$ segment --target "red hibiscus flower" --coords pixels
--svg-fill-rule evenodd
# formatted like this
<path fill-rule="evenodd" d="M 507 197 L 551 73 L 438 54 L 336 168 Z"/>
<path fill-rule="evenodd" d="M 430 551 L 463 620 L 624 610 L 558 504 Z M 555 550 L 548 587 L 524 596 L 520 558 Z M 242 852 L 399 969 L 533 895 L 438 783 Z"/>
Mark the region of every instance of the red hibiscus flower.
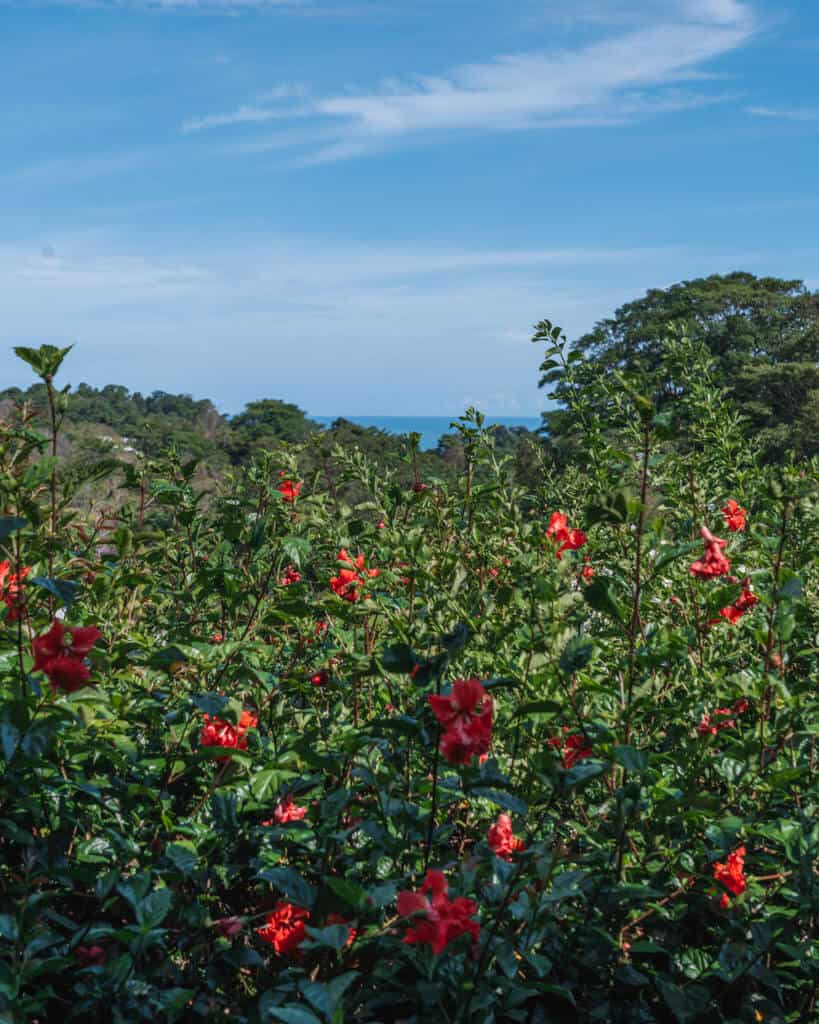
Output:
<path fill-rule="evenodd" d="M 82 967 L 87 967 L 98 966 L 104 963 L 106 959 L 106 951 L 103 947 L 96 945 L 90 946 L 79 946 L 75 948 L 74 953 L 77 960 Z"/>
<path fill-rule="evenodd" d="M 430 945 L 435 955 L 440 955 L 448 944 L 464 934 L 470 934 L 475 944 L 480 938 L 480 923 L 470 919 L 477 913 L 478 907 L 475 901 L 462 897 L 450 901 L 447 895 L 448 886 L 444 875 L 438 870 L 429 870 L 419 891 L 403 891 L 398 893 L 397 900 L 398 914 L 403 917 L 414 917 L 414 924 L 404 935 L 403 943 L 414 944 L 418 943 Z"/>
<path fill-rule="evenodd" d="M 730 564 L 723 552 L 727 542 L 716 537 L 704 525 L 701 529 L 701 534 L 705 543 L 705 549 L 703 558 L 692 563 L 689 567 L 690 574 L 701 579 L 708 579 L 726 575 L 730 572 Z"/>
<path fill-rule="evenodd" d="M 724 729 L 735 727 L 736 723 L 731 716 L 735 714 L 740 715 L 747 711 L 749 704 L 746 698 L 739 698 L 734 703 L 733 708 L 718 708 L 714 710 L 713 717 L 708 713 L 704 713 L 698 726 L 698 731 L 704 735 L 716 735 Z"/>
<path fill-rule="evenodd" d="M 265 942 L 272 946 L 276 953 L 283 956 L 293 956 L 306 936 L 306 928 L 305 921 L 309 920 L 309 911 L 286 901 L 280 901 L 267 917 L 265 925 L 261 928 L 256 929 L 256 934 Z"/>
<path fill-rule="evenodd" d="M 714 880 L 722 884 L 734 896 L 741 895 L 747 888 L 747 880 L 744 873 L 744 861 L 746 853 L 746 847 L 742 846 L 730 853 L 724 863 L 715 863 L 713 869 Z M 723 893 L 721 900 L 721 906 L 726 907 L 731 903 L 727 893 Z"/>
<path fill-rule="evenodd" d="M 733 603 L 721 609 L 719 615 L 734 625 L 741 619 L 743 615 L 759 602 L 759 598 L 752 592 L 750 578 L 746 578 L 742 585 L 742 593 Z"/>
<path fill-rule="evenodd" d="M 258 718 L 247 710 L 243 710 L 238 725 L 233 724 L 215 716 L 204 715 L 204 724 L 200 733 L 200 746 L 212 746 L 242 750 L 248 749 L 247 735 L 248 730 L 257 726 Z M 224 761 L 229 758 L 219 758 Z"/>
<path fill-rule="evenodd" d="M 292 794 L 289 794 L 279 802 L 274 811 L 274 819 L 279 824 L 284 824 L 303 819 L 306 816 L 308 809 L 295 804 Z"/>
<path fill-rule="evenodd" d="M 563 726 L 562 735 L 553 737 L 548 740 L 548 745 L 559 752 L 563 762 L 564 767 L 568 770 L 574 767 L 579 761 L 593 756 L 593 750 L 584 734 L 570 734 L 567 726 Z"/>
<path fill-rule="evenodd" d="M 723 516 L 726 526 L 733 532 L 741 531 L 745 530 L 747 512 L 744 508 L 740 507 L 734 499 L 729 499 L 726 504 L 722 509 Z"/>
<path fill-rule="evenodd" d="M 519 838 L 514 836 L 511 819 L 508 814 L 500 813 L 498 817 L 496 823 L 489 828 L 487 835 L 487 841 L 490 848 L 497 856 L 505 860 L 510 861 L 514 852 L 525 849 L 525 845 Z"/>
<path fill-rule="evenodd" d="M 331 578 L 330 583 L 331 589 L 340 597 L 352 602 L 358 601 L 361 595 L 359 588 L 369 580 L 380 576 L 380 570 L 367 568 L 364 555 L 359 553 L 354 560 L 343 547 L 337 557 L 338 562 L 345 563 L 345 567 L 340 569 L 337 576 Z"/>
<path fill-rule="evenodd" d="M 434 715 L 444 729 L 439 748 L 445 759 L 450 763 L 458 765 L 468 764 L 474 755 L 486 754 L 490 745 L 493 721 L 493 700 L 476 678 L 467 680 L 456 680 L 453 684 L 450 694 L 446 696 L 429 695 L 428 700 Z"/>
<path fill-rule="evenodd" d="M 282 495 L 285 502 L 290 503 L 294 503 L 300 492 L 304 482 L 285 479 L 279 485 L 277 489 Z"/>
<path fill-rule="evenodd" d="M 85 663 L 85 659 L 101 635 L 97 627 L 66 627 L 56 619 L 47 633 L 33 640 L 34 671 L 43 671 L 48 678 L 53 690 L 61 690 L 67 693 L 75 692 L 87 684 L 90 677 L 90 669 Z"/>
<path fill-rule="evenodd" d="M 713 713 L 714 718 L 708 713 L 703 713 L 701 720 L 698 726 L 698 732 L 704 735 L 716 735 L 724 729 L 735 727 L 735 721 L 729 717 L 732 713 L 731 709 L 725 708 L 717 708 Z"/>
<path fill-rule="evenodd" d="M 7 560 L 0 563 L 0 599 L 8 608 L 7 620 L 12 623 L 20 618 L 20 608 L 22 604 L 22 597 L 23 581 L 31 571 L 29 566 L 24 567 L 19 574 L 11 572 L 10 562 Z"/>
<path fill-rule="evenodd" d="M 287 586 L 301 581 L 302 577 L 300 572 L 291 565 L 287 567 L 283 575 L 280 580 L 280 585 Z"/>
<path fill-rule="evenodd" d="M 562 553 L 566 550 L 575 550 L 585 545 L 587 538 L 583 530 L 567 528 L 567 517 L 562 512 L 554 512 L 551 517 L 546 532 L 547 537 L 560 544 L 556 552 L 557 559 L 562 559 Z"/>

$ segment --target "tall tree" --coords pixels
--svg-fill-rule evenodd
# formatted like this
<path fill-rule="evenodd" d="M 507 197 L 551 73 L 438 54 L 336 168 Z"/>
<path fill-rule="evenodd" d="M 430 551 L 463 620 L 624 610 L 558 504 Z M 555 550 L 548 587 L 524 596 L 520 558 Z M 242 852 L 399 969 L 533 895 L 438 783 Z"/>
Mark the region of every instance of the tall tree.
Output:
<path fill-rule="evenodd" d="M 759 278 L 744 271 L 681 282 L 666 289 L 652 289 L 642 298 L 626 304 L 570 346 L 585 358 L 573 384 L 559 383 L 554 396 L 565 407 L 568 387 L 587 387 L 597 375 L 620 371 L 639 374 L 661 406 L 679 397 L 677 384 L 668 374 L 664 357 L 669 338 L 683 331 L 706 345 L 717 365 L 718 375 L 747 418 L 749 431 L 760 440 L 769 459 L 777 459 L 790 449 L 803 456 L 819 452 L 819 293 L 807 290 L 801 281 L 769 277 Z M 568 445 L 574 427 L 571 414 L 561 407 L 544 415 L 544 423 L 555 445 Z"/>

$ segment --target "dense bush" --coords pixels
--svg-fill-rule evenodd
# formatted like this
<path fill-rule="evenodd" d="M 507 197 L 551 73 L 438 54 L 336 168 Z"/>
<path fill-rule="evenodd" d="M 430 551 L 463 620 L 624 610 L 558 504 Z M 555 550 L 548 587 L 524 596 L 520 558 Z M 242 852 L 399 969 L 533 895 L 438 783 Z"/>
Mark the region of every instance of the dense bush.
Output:
<path fill-rule="evenodd" d="M 543 465 L 537 487 L 522 489 L 475 413 L 461 420 L 464 470 L 453 487 L 415 473 L 409 485 L 353 450 L 335 454 L 336 476 L 298 476 L 295 446 L 263 453 L 206 504 L 192 485 L 195 467 L 171 454 L 134 479 L 133 500 L 90 522 L 59 486 L 57 415 L 43 435 L 10 416 L 0 435 L 0 610 L 0 744 L 4 761 L 0 795 L 0 1020 L 326 1022 L 799 1022 L 815 1020 L 819 978 L 817 601 L 816 462 L 763 468 L 712 372 L 707 352 L 683 340 L 666 352 L 683 397 L 658 413 L 633 380 L 609 374 L 590 391 L 570 387 L 585 365 L 549 330 L 545 370 L 574 396 L 579 458 L 560 475 Z M 20 350 L 52 397 L 61 350 Z M 677 421 L 689 424 L 686 450 L 671 444 Z"/>

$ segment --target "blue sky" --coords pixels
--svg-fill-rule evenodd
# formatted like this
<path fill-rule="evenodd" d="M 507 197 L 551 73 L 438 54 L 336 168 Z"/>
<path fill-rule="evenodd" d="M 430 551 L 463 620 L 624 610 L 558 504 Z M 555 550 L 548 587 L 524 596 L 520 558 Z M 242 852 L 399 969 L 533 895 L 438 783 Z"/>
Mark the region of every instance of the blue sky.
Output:
<path fill-rule="evenodd" d="M 456 414 L 471 403 L 495 415 L 537 414 L 543 406 L 536 384 L 539 353 L 528 341 L 533 323 L 546 316 L 575 336 L 645 289 L 708 273 L 740 269 L 801 279 L 819 288 L 819 5 L 802 0 L 207 0 L 0 0 L 0 384 L 24 384 L 28 373 L 10 354 L 12 344 L 76 343 L 64 379 L 207 395 L 229 413 L 261 395 L 294 401 L 314 414 Z"/>

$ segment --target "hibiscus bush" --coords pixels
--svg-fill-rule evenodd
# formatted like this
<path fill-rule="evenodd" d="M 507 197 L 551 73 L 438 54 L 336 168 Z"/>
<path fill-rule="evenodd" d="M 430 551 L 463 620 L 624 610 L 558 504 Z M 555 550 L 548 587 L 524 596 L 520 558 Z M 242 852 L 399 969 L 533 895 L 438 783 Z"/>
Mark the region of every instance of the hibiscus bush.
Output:
<path fill-rule="evenodd" d="M 458 423 L 467 465 L 457 486 L 417 477 L 408 489 L 354 450 L 322 452 L 322 439 L 265 452 L 207 496 L 192 486 L 196 466 L 174 453 L 121 468 L 131 500 L 93 516 L 59 459 L 59 429 L 67 398 L 55 382 L 67 349 L 17 349 L 46 386 L 51 430 L 35 432 L 30 408 L 19 406 L 0 430 L 0 1022 L 229 1020 L 286 1024 L 552 1022 L 803 1022 L 817 1019 L 819 888 L 817 463 L 762 467 L 703 350 L 684 340 L 667 344 L 668 375 L 680 393 L 659 412 L 638 378 L 610 375 L 581 390 L 570 388 L 584 361 L 545 323 L 543 377 L 573 396 L 581 460 L 560 471 L 544 460 L 537 488 L 521 488 L 474 410 Z M 320 469 L 331 453 L 338 474 Z"/>

